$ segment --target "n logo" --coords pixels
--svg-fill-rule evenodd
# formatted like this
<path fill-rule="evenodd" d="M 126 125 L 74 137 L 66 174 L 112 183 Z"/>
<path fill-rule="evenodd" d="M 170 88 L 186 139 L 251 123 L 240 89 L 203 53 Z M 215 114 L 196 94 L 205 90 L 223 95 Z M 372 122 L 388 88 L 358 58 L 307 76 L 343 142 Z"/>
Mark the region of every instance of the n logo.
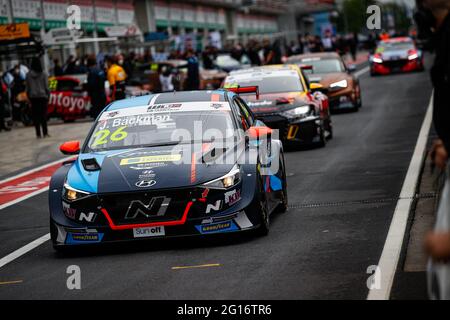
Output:
<path fill-rule="evenodd" d="M 163 196 L 161 197 L 153 197 L 147 205 L 139 200 L 133 200 L 130 204 L 128 208 L 127 212 L 124 219 L 134 219 L 139 215 L 143 215 L 148 218 L 152 216 L 162 216 L 164 215 L 171 200 L 171 198 L 167 198 Z"/>
<path fill-rule="evenodd" d="M 96 214 L 93 212 L 89 212 L 91 213 L 86 214 L 82 212 L 81 213 L 79 217 L 79 221 L 83 221 L 84 220 L 89 222 L 93 222 L 95 218 Z"/>

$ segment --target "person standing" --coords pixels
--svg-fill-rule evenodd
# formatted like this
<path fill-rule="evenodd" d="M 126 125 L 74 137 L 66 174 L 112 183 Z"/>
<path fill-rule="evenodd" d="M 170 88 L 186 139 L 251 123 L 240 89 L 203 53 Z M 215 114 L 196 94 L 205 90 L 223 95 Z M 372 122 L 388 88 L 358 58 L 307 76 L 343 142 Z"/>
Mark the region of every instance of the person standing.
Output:
<path fill-rule="evenodd" d="M 432 42 L 436 52 L 434 64 L 430 72 L 434 90 L 433 115 L 433 123 L 439 138 L 434 143 L 430 154 L 434 165 L 442 170 L 446 170 L 446 182 L 440 200 L 437 213 L 437 220 L 434 230 L 428 234 L 425 240 L 425 248 L 434 262 L 450 261 L 450 232 L 448 222 L 450 218 L 450 165 L 448 162 L 448 154 L 450 151 L 450 128 L 448 124 L 450 120 L 450 106 L 448 102 L 450 97 L 450 1 L 446 0 L 417 0 L 417 7 L 423 14 L 424 19 L 416 20 L 419 27 L 428 31 L 434 31 Z M 450 295 L 450 286 L 447 280 L 447 286 L 440 291 L 441 296 L 432 298 L 445 299 L 449 299 Z M 448 277 L 450 273 L 448 267 L 438 269 L 444 271 L 443 275 Z M 433 272 L 438 272 L 436 268 Z"/>
<path fill-rule="evenodd" d="M 87 90 L 90 98 L 91 104 L 91 117 L 95 119 L 105 106 L 106 105 L 106 101 L 105 86 L 106 76 L 104 71 L 98 67 L 97 62 L 95 56 L 89 56 L 87 60 L 88 73 L 87 80 Z"/>
<path fill-rule="evenodd" d="M 6 131 L 10 131 L 11 129 L 5 125 L 5 111 L 8 99 L 7 90 L 8 89 L 6 84 L 4 83 L 3 79 L 3 75 L 1 75 L 0 78 L 0 131 L 4 130 Z"/>
<path fill-rule="evenodd" d="M 26 80 L 26 92 L 31 104 L 33 121 L 35 126 L 37 138 L 41 138 L 41 126 L 42 128 L 42 133 L 44 137 L 49 137 L 47 126 L 47 107 L 49 95 L 50 93 L 48 85 L 48 75 L 43 71 L 41 61 L 36 57 L 32 59 L 31 67 L 31 71 L 27 73 Z"/>
<path fill-rule="evenodd" d="M 200 86 L 200 82 L 199 63 L 198 59 L 192 49 L 188 49 L 186 53 L 187 63 L 187 70 L 186 90 L 198 90 Z"/>
<path fill-rule="evenodd" d="M 160 83 L 161 85 L 161 91 L 163 92 L 167 92 L 174 91 L 173 78 L 173 74 L 172 74 L 170 69 L 166 66 L 164 66 L 161 71 L 161 73 L 159 76 Z"/>
<path fill-rule="evenodd" d="M 108 68 L 107 75 L 107 79 L 110 85 L 111 91 L 111 100 L 114 101 L 118 100 L 125 99 L 125 83 L 127 76 L 123 68 L 119 65 L 114 57 L 110 56 L 106 58 L 107 70 Z"/>

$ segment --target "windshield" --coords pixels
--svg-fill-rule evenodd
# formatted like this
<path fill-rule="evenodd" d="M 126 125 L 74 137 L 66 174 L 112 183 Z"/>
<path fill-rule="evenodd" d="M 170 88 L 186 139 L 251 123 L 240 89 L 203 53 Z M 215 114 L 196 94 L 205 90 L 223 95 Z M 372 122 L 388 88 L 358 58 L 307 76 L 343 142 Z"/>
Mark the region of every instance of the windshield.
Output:
<path fill-rule="evenodd" d="M 255 77 L 243 79 L 244 78 L 237 79 L 232 77 L 228 77 L 225 81 L 224 88 L 230 88 L 238 86 L 242 87 L 253 86 L 258 86 L 259 93 L 263 94 L 289 92 L 295 92 L 304 91 L 299 78 L 297 76 L 273 76 L 261 78 Z"/>
<path fill-rule="evenodd" d="M 305 73 L 308 74 L 314 73 L 319 74 L 336 73 L 345 72 L 345 69 L 342 63 L 339 59 L 305 59 L 297 63 L 304 65 L 312 66 L 312 70 L 304 70 Z"/>
<path fill-rule="evenodd" d="M 230 108 L 219 107 L 217 109 L 209 103 L 210 111 L 200 107 L 198 111 L 192 109 L 188 111 L 170 111 L 142 112 L 142 107 L 140 112 L 128 112 L 122 116 L 118 115 L 108 116 L 106 111 L 102 116 L 96 124 L 91 136 L 89 137 L 87 146 L 88 152 L 161 145 L 169 145 L 201 142 L 222 141 L 232 136 L 234 132 L 234 125 Z M 217 105 L 225 106 L 223 104 L 217 103 Z"/>
<path fill-rule="evenodd" d="M 395 51 L 400 50 L 404 51 L 411 50 L 415 48 L 413 43 L 411 42 L 381 42 L 376 51 L 376 53 L 382 53 L 388 51 Z"/>

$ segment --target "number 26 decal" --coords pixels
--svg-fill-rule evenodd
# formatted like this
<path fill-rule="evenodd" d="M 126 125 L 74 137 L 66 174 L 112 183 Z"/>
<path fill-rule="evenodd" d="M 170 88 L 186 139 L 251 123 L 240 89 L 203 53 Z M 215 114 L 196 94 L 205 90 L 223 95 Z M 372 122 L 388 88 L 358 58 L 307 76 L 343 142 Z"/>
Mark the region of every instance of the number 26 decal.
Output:
<path fill-rule="evenodd" d="M 115 142 L 120 141 L 126 138 L 128 134 L 125 130 L 126 126 L 122 126 L 117 129 L 111 134 L 111 131 L 108 129 L 104 129 L 99 131 L 94 134 L 95 140 L 93 144 L 91 145 L 94 147 L 99 145 L 103 145 L 108 143 L 108 141 L 112 141 Z"/>

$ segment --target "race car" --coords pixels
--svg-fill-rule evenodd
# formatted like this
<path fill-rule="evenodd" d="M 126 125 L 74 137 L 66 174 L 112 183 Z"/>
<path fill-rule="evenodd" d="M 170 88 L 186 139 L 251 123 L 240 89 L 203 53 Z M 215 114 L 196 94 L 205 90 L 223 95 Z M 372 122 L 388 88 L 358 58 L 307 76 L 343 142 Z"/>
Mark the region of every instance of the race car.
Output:
<path fill-rule="evenodd" d="M 271 130 L 255 118 L 243 100 L 235 93 L 223 90 L 166 93 L 143 96 L 114 102 L 105 108 L 94 124 L 81 148 L 79 141 L 70 141 L 61 145 L 60 149 L 64 154 L 77 155 L 76 159 L 68 162 L 55 172 L 50 182 L 49 197 L 51 239 L 56 250 L 81 245 L 170 237 L 229 233 L 252 230 L 261 235 L 266 235 L 269 230 L 271 213 L 278 211 L 283 212 L 287 210 L 287 188 L 284 157 L 281 141 L 271 137 Z"/>
<path fill-rule="evenodd" d="M 379 75 L 385 75 L 393 73 L 419 71 L 424 71 L 424 59 L 422 51 L 416 48 L 413 40 L 408 37 L 399 37 L 380 41 L 377 47 L 374 55 L 370 56 L 370 71 L 372 76 Z"/>
<path fill-rule="evenodd" d="M 316 145 L 321 147 L 325 146 L 327 139 L 331 138 L 333 133 L 328 98 L 319 90 L 323 89 L 322 85 L 314 83 L 310 85 L 300 68 L 295 65 L 275 65 L 271 66 L 257 67 L 233 72 L 225 79 L 223 87 L 231 90 L 235 88 L 257 88 L 257 94 L 250 92 L 244 97 L 248 105 L 257 118 L 271 128 L 279 131 L 279 137 L 285 145 Z"/>
<path fill-rule="evenodd" d="M 58 76 L 49 78 L 49 84 L 50 94 L 47 111 L 47 115 L 50 117 L 55 117 L 60 118 L 66 122 L 85 117 L 85 116 L 89 115 L 91 105 L 89 96 L 83 85 L 86 80 L 86 75 L 71 75 L 69 76 Z"/>
<path fill-rule="evenodd" d="M 298 65 L 308 77 L 310 83 L 318 83 L 322 84 L 329 99 L 330 110 L 351 109 L 356 111 L 362 106 L 361 91 L 358 79 L 351 74 L 354 70 L 354 66 L 347 67 L 340 55 L 336 53 L 328 52 L 330 53 L 315 53 L 292 56 L 288 58 L 287 63 L 293 63 Z"/>

